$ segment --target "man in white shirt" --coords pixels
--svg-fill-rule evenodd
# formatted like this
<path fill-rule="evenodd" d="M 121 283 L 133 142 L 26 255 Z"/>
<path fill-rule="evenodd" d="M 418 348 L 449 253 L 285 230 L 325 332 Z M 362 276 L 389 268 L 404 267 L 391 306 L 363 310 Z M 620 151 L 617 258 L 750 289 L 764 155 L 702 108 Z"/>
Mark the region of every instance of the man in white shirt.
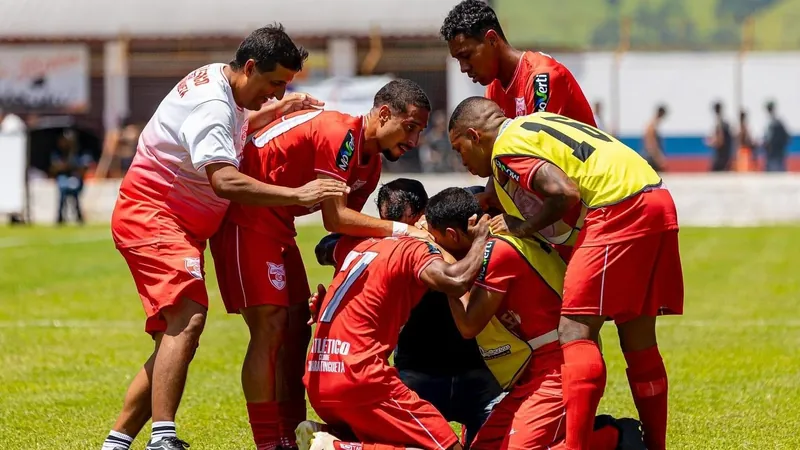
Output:
<path fill-rule="evenodd" d="M 208 301 L 204 278 L 203 252 L 207 241 L 216 231 L 231 201 L 263 206 L 303 205 L 310 206 L 328 198 L 344 195 L 348 190 L 344 183 L 332 180 L 316 180 L 297 188 L 268 185 L 240 173 L 238 169 L 242 148 L 248 132 L 248 110 L 260 112 L 251 119 L 264 123 L 290 110 L 306 106 L 302 94 L 283 99 L 286 86 L 301 69 L 308 52 L 294 44 L 280 25 L 256 29 L 240 44 L 234 60 L 227 64 L 210 64 L 187 74 L 164 99 L 140 135 L 136 156 L 122 183 L 112 218 L 112 234 L 115 244 L 130 268 L 147 316 L 145 329 L 155 340 L 155 350 L 130 385 L 121 414 L 103 445 L 104 450 L 128 450 L 133 439 L 152 415 L 153 427 L 147 450 L 182 450 L 189 445 L 177 438 L 174 421 L 192 359 L 205 323 Z M 282 100 L 262 108 L 272 98 Z"/>

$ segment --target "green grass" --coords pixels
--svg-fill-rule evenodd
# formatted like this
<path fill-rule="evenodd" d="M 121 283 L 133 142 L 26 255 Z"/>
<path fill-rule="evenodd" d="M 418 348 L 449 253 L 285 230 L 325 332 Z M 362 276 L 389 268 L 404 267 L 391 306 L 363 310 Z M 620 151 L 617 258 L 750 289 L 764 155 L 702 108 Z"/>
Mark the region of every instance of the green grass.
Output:
<path fill-rule="evenodd" d="M 5 229 L 0 232 L 0 449 L 97 449 L 115 419 L 129 380 L 151 351 L 151 341 L 143 331 L 143 313 L 126 265 L 113 248 L 107 228 L 65 229 Z M 683 229 L 681 236 L 686 285 L 686 316 L 662 319 L 659 331 L 660 344 L 670 375 L 669 449 L 800 449 L 800 294 L 800 264 L 793 258 L 800 253 L 800 227 L 739 229 Z M 200 449 L 252 449 L 239 381 L 239 369 L 248 337 L 240 317 L 224 315 L 212 270 L 208 270 L 211 305 L 209 321 L 190 374 L 178 421 L 181 435 Z M 635 415 L 613 326 L 604 330 L 609 384 L 600 410 L 618 416 Z M 317 267 L 312 254 L 313 245 L 323 233 L 319 228 L 300 229 L 300 239 L 312 284 L 329 281 L 330 269 Z M 141 436 L 133 448 L 143 449 L 145 438 Z"/>

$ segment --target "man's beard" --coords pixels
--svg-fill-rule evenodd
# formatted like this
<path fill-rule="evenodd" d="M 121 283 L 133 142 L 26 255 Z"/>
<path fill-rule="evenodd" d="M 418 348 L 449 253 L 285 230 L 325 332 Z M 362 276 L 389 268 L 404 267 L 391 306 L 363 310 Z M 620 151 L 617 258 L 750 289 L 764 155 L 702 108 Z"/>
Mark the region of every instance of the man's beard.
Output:
<path fill-rule="evenodd" d="M 383 156 L 389 161 L 394 162 L 398 161 L 400 157 L 398 156 L 394 156 L 389 149 L 383 149 L 382 152 Z"/>

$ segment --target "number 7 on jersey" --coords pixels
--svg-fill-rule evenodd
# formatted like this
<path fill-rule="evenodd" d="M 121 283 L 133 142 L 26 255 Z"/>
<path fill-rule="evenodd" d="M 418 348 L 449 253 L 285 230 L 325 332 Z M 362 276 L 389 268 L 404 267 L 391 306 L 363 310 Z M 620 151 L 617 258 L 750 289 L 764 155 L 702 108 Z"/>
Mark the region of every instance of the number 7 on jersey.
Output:
<path fill-rule="evenodd" d="M 344 272 L 352 265 L 345 279 L 335 292 L 330 301 L 321 314 L 319 323 L 330 323 L 335 313 L 343 298 L 347 292 L 372 261 L 378 256 L 378 252 L 365 252 L 363 253 L 351 251 L 345 259 L 340 272 Z M 353 264 L 356 259 L 359 260 Z"/>

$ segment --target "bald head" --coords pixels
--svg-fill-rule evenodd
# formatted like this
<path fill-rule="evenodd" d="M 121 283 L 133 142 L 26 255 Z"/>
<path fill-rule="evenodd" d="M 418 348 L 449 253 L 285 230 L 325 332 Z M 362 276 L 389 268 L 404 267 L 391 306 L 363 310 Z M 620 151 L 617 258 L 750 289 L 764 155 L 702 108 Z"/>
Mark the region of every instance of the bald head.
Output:
<path fill-rule="evenodd" d="M 486 130 L 487 126 L 493 125 L 493 118 L 503 118 L 504 114 L 498 105 L 494 102 L 484 97 L 474 96 L 464 100 L 456 107 L 451 116 L 448 128 L 449 132 L 459 135 L 467 128 L 474 128 L 482 130 Z"/>

